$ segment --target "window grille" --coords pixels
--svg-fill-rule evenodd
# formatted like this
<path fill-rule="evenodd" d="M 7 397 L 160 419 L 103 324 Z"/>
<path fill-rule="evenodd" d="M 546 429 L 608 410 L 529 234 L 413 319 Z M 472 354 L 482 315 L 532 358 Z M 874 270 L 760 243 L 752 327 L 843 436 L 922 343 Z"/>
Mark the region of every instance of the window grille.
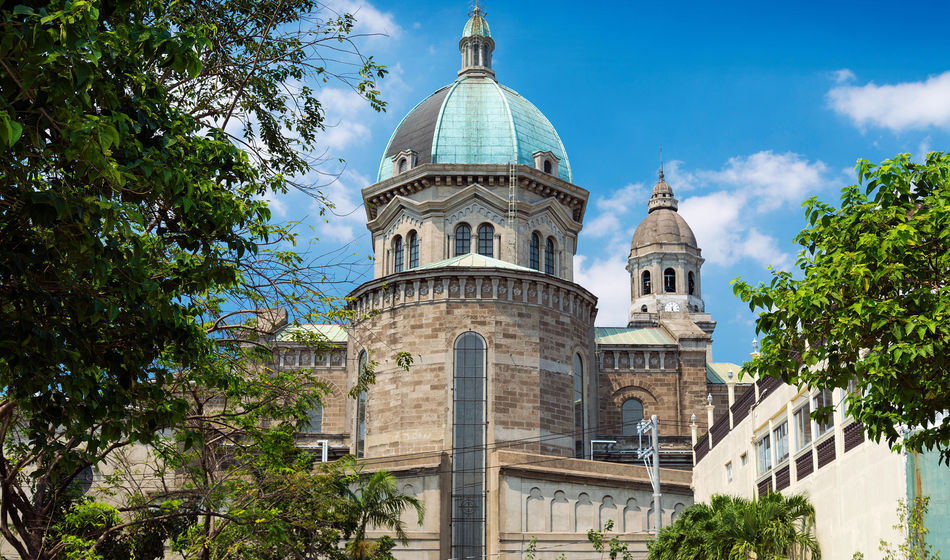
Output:
<path fill-rule="evenodd" d="M 471 228 L 466 224 L 461 224 L 457 226 L 455 233 L 455 256 L 460 256 L 471 252 Z"/>
<path fill-rule="evenodd" d="M 488 224 L 483 224 L 478 229 L 478 245 L 477 250 L 478 254 L 488 257 L 493 257 L 494 233 L 494 229 L 492 225 Z"/>
<path fill-rule="evenodd" d="M 454 406 L 453 479 L 451 522 L 451 558 L 456 559 L 481 559 L 484 553 L 485 533 L 485 399 L 486 378 L 485 365 L 486 348 L 484 340 L 478 333 L 468 332 L 460 336 L 455 343 L 453 402 Z"/>

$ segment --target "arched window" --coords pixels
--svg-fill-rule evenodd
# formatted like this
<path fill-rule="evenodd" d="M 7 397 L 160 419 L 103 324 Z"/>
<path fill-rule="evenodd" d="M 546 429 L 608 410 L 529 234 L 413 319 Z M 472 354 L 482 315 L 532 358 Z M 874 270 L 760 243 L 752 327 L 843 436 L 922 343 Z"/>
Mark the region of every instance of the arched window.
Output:
<path fill-rule="evenodd" d="M 456 339 L 454 347 L 453 435 L 453 469 L 451 558 L 482 558 L 484 553 L 485 485 L 485 451 L 486 427 L 485 423 L 486 347 L 484 339 L 476 332 L 466 332 Z"/>
<path fill-rule="evenodd" d="M 545 274 L 555 274 L 555 261 L 554 240 L 550 236 L 546 241 L 545 250 Z"/>
<path fill-rule="evenodd" d="M 408 268 L 413 269 L 419 266 L 419 245 L 418 236 L 415 231 L 411 231 L 407 236 L 409 255 L 409 263 Z"/>
<path fill-rule="evenodd" d="M 664 291 L 669 293 L 676 291 L 676 274 L 673 268 L 667 268 L 664 272 Z"/>
<path fill-rule="evenodd" d="M 651 294 L 651 275 L 649 271 L 644 271 L 642 274 L 642 295 L 647 295 Z"/>
<path fill-rule="evenodd" d="M 356 420 L 357 424 L 356 435 L 356 448 L 355 453 L 358 458 L 362 458 L 364 454 L 366 431 L 366 392 L 362 391 L 359 396 L 357 402 Z M 358 364 L 358 374 L 361 379 L 363 377 L 367 364 L 367 355 L 365 351 L 359 353 Z"/>
<path fill-rule="evenodd" d="M 550 160 L 545 159 L 543 165 L 543 171 L 548 174 L 552 174 L 552 165 Z"/>
<path fill-rule="evenodd" d="M 540 270 L 540 236 L 537 232 L 533 232 L 531 237 L 529 253 L 529 267 L 535 270 Z"/>
<path fill-rule="evenodd" d="M 693 295 L 695 291 L 695 284 L 694 275 L 692 271 L 691 270 L 688 274 L 688 291 L 689 295 Z"/>
<path fill-rule="evenodd" d="M 643 420 L 644 414 L 643 406 L 642 402 L 634 398 L 623 401 L 621 413 L 622 417 L 622 436 L 634 436 L 637 432 L 636 426 Z"/>
<path fill-rule="evenodd" d="M 322 432 L 322 421 L 323 409 L 321 405 L 317 404 L 314 408 L 309 411 L 307 415 L 307 423 L 304 429 L 304 433 L 315 434 Z"/>
<path fill-rule="evenodd" d="M 402 272 L 404 264 L 403 245 L 401 236 L 396 236 L 393 241 L 393 272 L 395 273 Z"/>
<path fill-rule="evenodd" d="M 584 453 L 585 407 L 583 385 L 583 363 L 580 354 L 576 353 L 574 357 L 574 391 L 573 398 L 574 414 L 575 458 L 584 458 Z"/>
<path fill-rule="evenodd" d="M 398 173 L 402 173 L 406 171 L 408 166 L 408 162 L 406 158 L 402 158 L 399 162 L 398 167 Z"/>
<path fill-rule="evenodd" d="M 478 254 L 488 257 L 493 257 L 494 229 L 492 225 L 488 224 L 484 224 L 478 227 L 478 233 L 477 250 Z"/>
<path fill-rule="evenodd" d="M 463 223 L 456 226 L 455 237 L 455 256 L 460 256 L 471 252 L 471 227 L 467 224 Z"/>

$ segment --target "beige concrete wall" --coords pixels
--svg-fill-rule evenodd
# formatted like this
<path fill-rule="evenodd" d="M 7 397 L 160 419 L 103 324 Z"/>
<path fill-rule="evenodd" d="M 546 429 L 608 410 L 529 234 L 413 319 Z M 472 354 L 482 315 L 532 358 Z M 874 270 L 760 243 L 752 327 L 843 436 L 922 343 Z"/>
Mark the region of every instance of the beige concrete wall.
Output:
<path fill-rule="evenodd" d="M 898 500 L 906 495 L 905 460 L 902 454 L 893 452 L 884 444 L 866 440 L 845 453 L 843 430 L 851 421 L 845 417 L 841 405 L 843 394 L 839 389 L 834 392 L 835 412 L 835 429 L 797 450 L 792 413 L 812 395 L 791 386 L 782 384 L 761 399 L 758 405 L 698 462 L 693 471 L 693 483 L 696 501 L 708 503 L 712 494 L 725 494 L 751 498 L 757 494 L 757 482 L 771 477 L 774 488 L 776 472 L 788 465 L 788 461 L 775 464 L 768 473 L 757 473 L 754 441 L 785 420 L 789 421 L 790 461 L 813 455 L 815 447 L 830 438 L 835 438 L 835 459 L 821 468 L 813 461 L 814 472 L 798 480 L 795 464 L 790 467 L 791 485 L 782 491 L 783 495 L 805 494 L 816 508 L 817 535 L 824 558 L 848 560 L 856 552 L 862 552 L 867 560 L 874 560 L 883 557 L 878 548 L 880 538 L 895 543 L 901 539 L 892 526 L 897 522 L 896 511 Z M 728 480 L 726 464 L 732 464 L 732 481 Z"/>

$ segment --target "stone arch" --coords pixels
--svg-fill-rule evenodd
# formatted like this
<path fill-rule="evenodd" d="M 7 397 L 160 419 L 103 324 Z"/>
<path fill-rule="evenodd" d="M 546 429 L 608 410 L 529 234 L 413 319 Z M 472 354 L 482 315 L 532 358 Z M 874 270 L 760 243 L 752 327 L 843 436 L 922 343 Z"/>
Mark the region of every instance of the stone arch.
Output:
<path fill-rule="evenodd" d="M 593 525 L 594 509 L 588 493 L 581 492 L 578 496 L 575 506 L 575 523 L 574 532 L 585 532 L 594 528 Z"/>
<path fill-rule="evenodd" d="M 636 498 L 629 498 L 623 511 L 624 519 L 623 531 L 628 533 L 633 532 L 644 532 L 644 517 L 641 508 L 638 504 Z"/>
<path fill-rule="evenodd" d="M 573 525 L 571 517 L 570 505 L 565 493 L 559 490 L 554 493 L 550 508 L 551 514 L 551 530 L 554 532 L 568 532 L 572 530 Z"/>
<path fill-rule="evenodd" d="M 544 499 L 541 490 L 537 487 L 532 487 L 526 500 L 526 518 L 524 524 L 525 529 L 530 532 L 543 532 L 547 530 L 546 525 L 546 517 L 544 509 Z"/>
<path fill-rule="evenodd" d="M 609 495 L 605 495 L 602 499 L 599 514 L 599 527 L 602 531 L 610 520 L 612 523 L 612 531 L 617 532 L 621 532 L 623 529 L 621 525 L 621 521 L 618 514 L 618 509 L 614 501 L 613 497 Z"/>
<path fill-rule="evenodd" d="M 674 507 L 670 516 L 670 522 L 675 521 L 679 516 L 682 511 L 686 506 L 682 502 L 677 502 Z"/>

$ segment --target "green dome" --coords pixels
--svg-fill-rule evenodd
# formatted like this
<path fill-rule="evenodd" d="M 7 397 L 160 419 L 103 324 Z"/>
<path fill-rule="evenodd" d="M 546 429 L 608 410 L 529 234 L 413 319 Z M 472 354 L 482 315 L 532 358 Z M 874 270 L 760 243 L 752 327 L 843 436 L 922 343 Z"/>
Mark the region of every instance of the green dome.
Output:
<path fill-rule="evenodd" d="M 464 27 L 462 37 L 474 37 L 478 36 L 483 37 L 491 37 L 491 33 L 490 28 L 485 18 L 480 15 L 480 13 L 475 13 L 470 18 Z"/>
<path fill-rule="evenodd" d="M 570 165 L 565 149 L 553 125 L 534 105 L 514 91 L 499 84 L 490 76 L 461 76 L 456 82 L 438 90 L 413 108 L 393 133 L 380 164 L 378 180 L 382 181 L 393 176 L 393 156 L 409 149 L 416 153 L 418 165 L 429 163 L 470 164 L 506 164 L 512 162 L 512 154 L 517 154 L 517 163 L 535 167 L 534 152 L 550 152 L 560 159 L 556 175 L 568 182 L 572 181 Z"/>

